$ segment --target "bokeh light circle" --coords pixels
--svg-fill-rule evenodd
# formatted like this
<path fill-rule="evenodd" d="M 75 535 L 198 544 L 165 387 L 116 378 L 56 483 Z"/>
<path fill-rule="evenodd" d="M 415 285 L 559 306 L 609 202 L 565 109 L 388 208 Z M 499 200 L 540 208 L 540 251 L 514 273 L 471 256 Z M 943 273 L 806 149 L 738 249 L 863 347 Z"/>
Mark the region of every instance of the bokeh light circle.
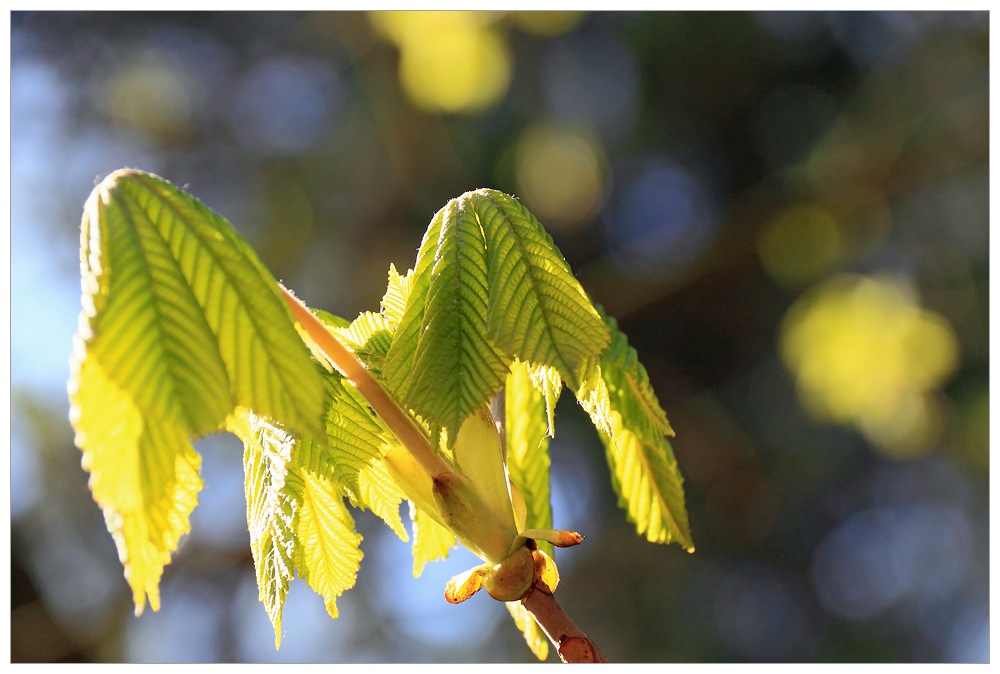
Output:
<path fill-rule="evenodd" d="M 605 229 L 612 257 L 623 270 L 653 276 L 665 276 L 701 255 L 714 239 L 717 228 L 715 209 L 704 186 L 691 172 L 668 160 L 658 157 L 638 162 L 640 168 L 628 167 L 623 173 L 636 173 L 620 191 L 605 211 Z"/>
<path fill-rule="evenodd" d="M 550 229 L 572 229 L 584 223 L 595 216 L 599 208 L 602 196 L 603 154 L 597 140 L 584 134 L 542 126 L 528 128 L 520 137 L 516 151 L 516 175 L 519 192 L 528 208 Z"/>
<path fill-rule="evenodd" d="M 320 143 L 332 127 L 343 96 L 341 80 L 331 65 L 324 61 L 281 57 L 263 61 L 250 70 L 242 81 L 236 98 L 235 117 L 235 130 L 244 145 L 253 152 L 268 156 L 298 155 L 306 152 Z"/>

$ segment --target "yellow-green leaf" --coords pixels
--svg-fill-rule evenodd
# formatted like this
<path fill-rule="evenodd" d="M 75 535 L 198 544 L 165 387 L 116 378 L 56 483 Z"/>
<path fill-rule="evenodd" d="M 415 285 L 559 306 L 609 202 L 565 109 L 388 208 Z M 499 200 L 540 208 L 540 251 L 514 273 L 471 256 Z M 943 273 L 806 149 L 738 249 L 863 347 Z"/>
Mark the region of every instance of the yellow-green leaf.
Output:
<path fill-rule="evenodd" d="M 346 508 L 335 484 L 330 480 L 310 471 L 300 469 L 292 472 L 302 486 L 296 485 L 301 491 L 301 505 L 296 529 L 295 566 L 300 577 L 306 580 L 310 587 L 323 597 L 328 614 L 335 619 L 338 615 L 335 599 L 354 585 L 362 554 L 359 547 L 362 537 L 354 531 L 354 522 Z"/>
<path fill-rule="evenodd" d="M 424 306 L 412 359 L 412 367 L 402 399 L 405 405 L 427 420 L 433 426 L 439 425 L 445 429 L 449 438 L 454 438 L 466 417 L 476 408 L 490 399 L 502 386 L 509 361 L 486 340 L 487 302 L 488 298 L 486 244 L 481 227 L 467 195 L 449 202 L 440 220 L 440 232 L 432 266 L 421 273 L 419 262 L 416 278 L 421 287 L 426 283 Z M 393 344 L 410 334 L 407 327 L 408 315 L 404 315 Z M 420 296 L 415 290 L 410 293 L 411 299 Z"/>
<path fill-rule="evenodd" d="M 505 604 L 517 627 L 523 634 L 526 642 L 531 651 L 541 662 L 547 659 L 549 650 L 547 637 L 529 612 L 523 606 L 520 602 L 506 602 Z"/>
<path fill-rule="evenodd" d="M 326 444 L 321 446 L 303 438 L 301 442 L 307 448 L 301 455 L 305 461 L 307 456 L 311 470 L 318 474 L 332 477 L 346 491 L 354 505 L 368 508 L 384 520 L 403 541 L 408 539 L 398 512 L 403 496 L 382 462 L 382 457 L 392 439 L 368 409 L 367 404 L 357 390 L 336 373 L 323 373 L 328 401 L 326 420 Z"/>
<path fill-rule="evenodd" d="M 322 386 L 273 278 L 231 226 L 197 201 L 161 179 L 138 171 L 116 171 L 94 189 L 86 204 L 81 226 L 82 315 L 71 361 L 70 398 L 71 418 L 97 500 L 118 544 L 139 613 L 148 596 L 154 609 L 158 607 L 158 581 L 179 537 L 188 530 L 187 517 L 196 503 L 198 459 L 187 440 L 220 430 L 236 405 L 250 406 L 304 432 L 321 432 Z"/>
<path fill-rule="evenodd" d="M 639 534 L 656 543 L 668 543 L 675 541 L 690 552 L 694 551 L 685 507 L 682 480 L 669 442 L 664 437 L 657 443 L 648 443 L 624 427 L 621 414 L 613 412 L 613 435 L 601 434 L 612 476 L 613 487 L 619 495 L 619 506 L 626 510 L 629 520 L 635 524 Z"/>
<path fill-rule="evenodd" d="M 545 397 L 536 387 L 526 364 L 517 361 L 512 364 L 505 388 L 505 397 L 507 444 L 507 464 L 511 482 L 518 488 L 526 505 L 526 518 L 525 529 L 548 529 L 552 527 L 552 514 L 550 500 L 550 458 L 548 448 L 549 439 Z M 552 545 L 541 540 L 538 545 L 552 555 Z"/>
<path fill-rule="evenodd" d="M 425 303 L 430 282 L 431 269 L 434 264 L 436 251 L 447 206 L 436 213 L 424 235 L 414 268 L 407 276 L 410 281 L 404 310 L 398 321 L 391 346 L 385 358 L 383 373 L 384 382 L 391 393 L 399 399 L 404 396 L 408 388 L 418 342 L 424 329 Z"/>
<path fill-rule="evenodd" d="M 354 584 L 362 554 L 358 548 L 361 538 L 354 530 L 354 522 L 343 503 L 340 486 L 334 478 L 334 470 L 328 449 L 312 441 L 288 433 L 275 422 L 241 409 L 229 419 L 229 428 L 243 440 L 245 447 L 244 464 L 251 549 L 255 564 L 260 598 L 274 627 L 276 648 L 280 646 L 282 611 L 289 584 L 295 572 L 324 598 L 328 614 L 337 617 L 336 598 Z"/>
<path fill-rule="evenodd" d="M 624 418 L 631 420 L 630 428 L 651 443 L 656 443 L 663 435 L 674 436 L 673 431 L 649 381 L 646 369 L 639 361 L 636 350 L 628 344 L 626 336 L 617 329 L 617 323 L 614 318 L 607 317 L 606 321 L 611 329 L 612 339 L 611 343 L 601 356 L 603 378 L 606 384 L 611 406 L 621 412 Z"/>
<path fill-rule="evenodd" d="M 486 504 L 513 536 L 517 531 L 508 478 L 503 459 L 502 449 L 498 430 L 488 407 L 482 405 L 469 415 L 462 425 L 454 444 L 454 455 L 461 472 L 474 482 Z"/>
<path fill-rule="evenodd" d="M 468 194 L 485 233 L 489 269 L 487 333 L 493 344 L 509 357 L 554 367 L 566 382 L 576 388 L 576 371 L 583 359 L 601 352 L 609 342 L 609 331 L 551 238 L 535 218 L 515 199 L 498 191 L 484 189 Z"/>
<path fill-rule="evenodd" d="M 132 589 L 136 615 L 143 613 L 147 596 L 154 611 L 159 609 L 159 580 L 181 535 L 189 530 L 189 515 L 195 506 L 202 483 L 198 475 L 200 459 L 191 446 L 177 420 L 145 415 L 132 398 L 112 381 L 95 358 L 83 362 L 75 379 L 78 389 L 73 395 L 77 444 L 83 449 L 82 465 L 91 473 L 90 485 L 94 498 L 102 507 L 107 525 L 114 538 L 126 577 Z"/>
<path fill-rule="evenodd" d="M 346 328 L 329 329 L 361 360 L 376 379 L 381 382 L 383 377 L 382 369 L 384 360 L 392 341 L 392 335 L 395 328 L 384 315 L 370 312 L 365 312 L 360 315 Z"/>
<path fill-rule="evenodd" d="M 295 439 L 278 426 L 241 408 L 230 417 L 228 428 L 244 442 L 244 458 L 245 488 L 248 526 L 252 554 L 254 561 L 260 598 L 275 630 L 275 648 L 280 647 L 283 604 L 294 573 L 294 558 L 299 502 L 297 490 L 285 488 L 288 480 Z"/>
<path fill-rule="evenodd" d="M 664 436 L 673 433 L 650 385 L 646 371 L 612 318 L 607 320 L 612 336 L 611 344 L 599 358 L 586 358 L 578 372 L 577 398 L 602 436 L 612 477 L 612 485 L 619 497 L 619 503 L 636 527 L 638 533 L 653 542 L 668 543 L 674 540 L 690 552 L 694 550 L 684 500 L 683 481 L 670 445 Z"/>
<path fill-rule="evenodd" d="M 448 529 L 437 522 L 428 514 L 420 509 L 411 501 L 409 510 L 413 531 L 413 537 L 412 552 L 414 561 L 413 568 L 414 577 L 420 577 L 424 565 L 428 562 L 447 558 L 451 547 L 457 547 L 455 535 Z"/>
<path fill-rule="evenodd" d="M 405 311 L 412 284 L 413 270 L 409 270 L 405 276 L 399 274 L 396 270 L 394 264 L 390 264 L 387 288 L 386 292 L 381 301 L 382 314 L 387 318 L 393 332 L 401 321 Z"/>

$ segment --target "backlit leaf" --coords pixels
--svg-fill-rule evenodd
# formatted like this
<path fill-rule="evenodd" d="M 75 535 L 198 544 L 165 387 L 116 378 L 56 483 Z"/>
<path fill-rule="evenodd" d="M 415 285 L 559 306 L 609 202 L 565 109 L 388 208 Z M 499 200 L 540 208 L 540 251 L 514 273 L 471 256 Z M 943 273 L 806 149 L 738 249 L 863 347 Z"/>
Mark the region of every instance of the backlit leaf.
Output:
<path fill-rule="evenodd" d="M 354 523 L 343 502 L 329 448 L 299 436 L 290 434 L 274 422 L 242 409 L 229 418 L 229 429 L 245 442 L 244 465 L 251 548 L 257 574 L 259 596 L 274 627 L 276 648 L 280 646 L 282 611 L 289 584 L 295 572 L 323 597 L 329 615 L 337 617 L 336 598 L 353 586 L 362 556 L 358 546 L 362 538 L 354 530 Z"/>
<path fill-rule="evenodd" d="M 425 311 L 425 304 L 432 269 L 447 205 L 435 215 L 424 235 L 414 268 L 408 275 L 410 288 L 406 300 L 405 308 L 398 322 L 391 346 L 385 358 L 383 372 L 383 379 L 388 389 L 398 400 L 404 396 L 408 388 L 419 338 L 425 329 L 424 319 Z"/>
<path fill-rule="evenodd" d="M 300 491 L 300 507 L 296 530 L 295 565 L 300 577 L 306 580 L 310 587 L 323 597 L 328 614 L 335 619 L 338 615 L 335 599 L 354 585 L 362 555 L 359 546 L 362 537 L 354 531 L 354 523 L 333 480 L 297 466 L 298 470 L 290 471 L 290 479 L 299 482 L 293 486 Z"/>
<path fill-rule="evenodd" d="M 404 404 L 435 425 L 440 424 L 453 439 L 466 417 L 502 387 L 508 361 L 486 341 L 487 284 L 486 247 L 482 229 L 466 197 L 450 201 L 441 219 L 440 232 L 433 265 L 429 270 L 422 325 L 413 358 L 412 370 L 403 400 Z M 420 270 L 418 262 L 417 282 L 422 284 L 428 272 Z M 405 317 L 397 332 L 396 340 L 404 332 L 408 318 Z"/>
<path fill-rule="evenodd" d="M 619 503 L 636 527 L 638 533 L 652 542 L 668 543 L 674 540 L 689 551 L 694 551 L 684 500 L 681 477 L 671 446 L 664 436 L 673 433 L 649 383 L 647 373 L 613 319 L 607 319 L 613 338 L 607 350 L 599 358 L 589 358 L 582 364 L 578 374 L 580 385 L 576 392 L 578 400 L 590 416 L 604 443 L 614 488 L 619 497 Z"/>
<path fill-rule="evenodd" d="M 511 367 L 505 387 L 505 396 L 508 469 L 511 481 L 519 490 L 526 506 L 526 516 L 525 529 L 548 529 L 552 527 L 552 514 L 550 500 L 550 458 L 548 448 L 549 439 L 544 395 L 534 386 L 527 364 L 516 362 Z M 552 555 L 552 545 L 544 541 L 539 541 L 538 546 Z"/>
<path fill-rule="evenodd" d="M 606 384 L 611 406 L 630 421 L 629 427 L 647 441 L 655 443 L 664 435 L 674 436 L 674 432 L 670 426 L 665 413 L 661 407 L 649 381 L 645 367 L 640 363 L 635 349 L 629 345 L 626 336 L 617 329 L 617 323 L 614 318 L 606 318 L 611 329 L 612 339 L 611 343 L 601 356 L 603 378 Z"/>
<path fill-rule="evenodd" d="M 566 382 L 576 388 L 576 371 L 583 359 L 601 352 L 609 342 L 609 331 L 550 237 L 538 222 L 518 201 L 498 191 L 484 189 L 469 194 L 485 233 L 489 270 L 488 286 L 489 294 L 487 333 L 493 344 L 509 357 L 554 367 Z"/>
<path fill-rule="evenodd" d="M 294 574 L 294 557 L 297 522 L 300 506 L 301 486 L 296 490 L 294 481 L 286 488 L 295 440 L 280 428 L 241 408 L 230 419 L 230 430 L 244 442 L 244 469 L 248 527 L 260 598 L 275 630 L 275 648 L 280 647 L 282 613 L 284 601 Z"/>
<path fill-rule="evenodd" d="M 230 225 L 201 204 L 160 178 L 136 171 L 117 171 L 96 187 L 85 206 L 81 232 L 82 315 L 71 364 L 70 396 L 71 418 L 85 466 L 92 472 L 92 489 L 116 540 L 139 613 L 148 597 L 156 610 L 159 578 L 180 536 L 188 530 L 187 518 L 196 503 L 198 459 L 187 440 L 220 430 L 237 404 L 258 410 L 304 432 L 321 432 L 322 385 L 273 278 Z"/>
<path fill-rule="evenodd" d="M 403 496 L 383 465 L 382 457 L 388 446 L 387 433 L 369 410 L 366 401 L 337 373 L 323 373 L 327 393 L 328 405 L 326 416 L 326 443 L 321 445 L 306 438 L 299 440 L 304 449 L 299 456 L 299 461 L 308 461 L 309 469 L 319 475 L 331 475 L 350 498 L 353 505 L 369 509 L 383 519 L 403 541 L 407 541 L 407 536 L 399 514 L 399 509 Z"/>
<path fill-rule="evenodd" d="M 393 264 L 390 264 L 387 289 L 381 301 L 381 312 L 387 319 L 393 332 L 402 320 L 412 285 L 413 270 L 409 270 L 406 275 L 400 275 Z"/>
<path fill-rule="evenodd" d="M 619 497 L 619 506 L 626 510 L 629 520 L 635 524 L 639 534 L 644 534 L 649 542 L 662 543 L 677 542 L 690 552 L 694 551 L 685 508 L 681 477 L 669 442 L 664 437 L 657 443 L 646 442 L 623 426 L 621 414 L 613 412 L 613 435 L 601 434 L 612 476 L 612 484 Z"/>
<path fill-rule="evenodd" d="M 365 311 L 345 328 L 332 329 L 331 332 L 361 360 L 376 379 L 381 382 L 383 378 L 382 370 L 385 357 L 392 342 L 392 336 L 395 328 L 384 315 Z"/>
<path fill-rule="evenodd" d="M 448 529 L 437 522 L 428 514 L 420 509 L 410 501 L 410 515 L 413 531 L 413 539 L 412 552 L 414 561 L 413 568 L 414 577 L 420 577 L 424 565 L 428 562 L 447 558 L 451 547 L 457 547 L 455 535 Z"/>
<path fill-rule="evenodd" d="M 549 647 L 548 639 L 533 617 L 523 606 L 520 602 L 506 602 L 505 604 L 519 630 L 523 633 L 526 643 L 534 655 L 541 661 L 545 661 L 548 656 Z"/>

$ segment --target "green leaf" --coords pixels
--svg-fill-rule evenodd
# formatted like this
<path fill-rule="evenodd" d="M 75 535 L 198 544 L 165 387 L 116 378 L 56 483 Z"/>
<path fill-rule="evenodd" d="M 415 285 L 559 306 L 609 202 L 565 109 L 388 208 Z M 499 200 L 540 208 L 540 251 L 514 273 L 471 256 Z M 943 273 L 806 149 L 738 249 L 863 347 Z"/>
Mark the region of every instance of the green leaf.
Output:
<path fill-rule="evenodd" d="M 382 463 L 384 450 L 391 438 L 372 414 L 360 394 L 339 375 L 334 373 L 324 373 L 329 405 L 326 417 L 327 446 L 319 446 L 304 438 L 301 442 L 309 448 L 302 456 L 309 456 L 309 469 L 320 475 L 334 474 L 338 484 L 343 486 L 354 505 L 368 508 L 384 520 L 402 540 L 407 541 L 407 536 L 399 514 L 399 509 L 403 496 Z"/>
<path fill-rule="evenodd" d="M 414 562 L 413 567 L 413 576 L 419 578 L 422 572 L 423 566 L 428 562 L 447 558 L 450 549 L 457 546 L 455 535 L 448 529 L 436 521 L 428 514 L 419 508 L 411 501 L 409 510 L 413 531 L 412 553 Z"/>
<path fill-rule="evenodd" d="M 296 539 L 294 560 L 299 576 L 307 581 L 308 585 L 324 598 L 328 614 L 335 619 L 338 615 L 335 599 L 354 585 L 362 554 L 359 548 L 362 537 L 354 531 L 354 522 L 343 502 L 336 484 L 326 475 L 309 470 L 303 463 L 309 459 L 303 457 L 290 472 L 289 483 L 297 493 L 300 505 L 295 533 Z"/>
<path fill-rule="evenodd" d="M 629 428 L 649 442 L 654 443 L 665 435 L 674 436 L 673 431 L 649 381 L 646 369 L 639 361 L 636 350 L 629 345 L 626 336 L 617 329 L 617 323 L 614 318 L 606 318 L 612 333 L 612 342 L 601 356 L 602 371 L 609 395 L 611 407 L 619 412 L 630 421 Z"/>
<path fill-rule="evenodd" d="M 316 443 L 288 433 L 279 424 L 240 408 L 229 420 L 229 429 L 243 440 L 245 447 L 244 462 L 248 523 L 260 597 L 275 630 L 275 647 L 280 647 L 282 611 L 289 584 L 295 572 L 323 597 L 329 614 L 337 618 L 336 598 L 354 584 L 362 554 L 359 549 L 361 538 L 354 530 L 354 523 L 343 502 L 327 449 Z"/>
<path fill-rule="evenodd" d="M 381 301 L 382 314 L 387 318 L 393 332 L 402 320 L 412 286 L 413 270 L 409 270 L 405 276 L 400 275 L 393 264 L 390 264 L 388 279 L 387 290 Z"/>
<path fill-rule="evenodd" d="M 419 258 L 407 310 L 398 329 L 385 366 L 387 379 L 397 381 L 394 350 L 401 339 L 417 338 L 406 388 L 401 397 L 404 404 L 426 419 L 432 426 L 439 425 L 445 429 L 449 438 L 455 438 L 462 423 L 474 409 L 486 402 L 502 387 L 509 361 L 486 341 L 487 287 L 486 245 L 482 230 L 467 195 L 450 201 L 440 217 L 439 232 L 433 266 L 423 265 Z M 411 303 L 423 296 L 423 314 L 411 310 Z M 413 331 L 411 321 L 420 320 L 420 329 Z"/>
<path fill-rule="evenodd" d="M 498 191 L 485 189 L 468 194 L 485 232 L 489 271 L 488 287 L 489 291 L 487 333 L 493 344 L 509 357 L 554 367 L 568 384 L 576 388 L 576 371 L 583 359 L 601 352 L 609 342 L 609 331 L 550 237 L 534 217 L 516 200 Z"/>
<path fill-rule="evenodd" d="M 81 230 L 82 315 L 75 343 L 69 386 L 72 421 L 85 466 L 92 472 L 92 491 L 117 542 L 139 613 L 148 595 L 154 610 L 158 607 L 158 581 L 178 538 L 188 530 L 187 517 L 196 503 L 198 459 L 187 440 L 220 430 L 236 405 L 251 407 L 305 432 L 321 432 L 322 386 L 273 278 L 230 225 L 192 198 L 156 176 L 128 170 L 115 172 L 94 189 L 86 205 Z"/>
<path fill-rule="evenodd" d="M 418 342 L 425 328 L 424 321 L 425 303 L 430 282 L 430 271 L 433 266 L 442 224 L 447 206 L 435 215 L 424 235 L 414 268 L 407 276 L 410 280 L 410 288 L 406 298 L 405 309 L 398 322 L 391 346 L 385 358 L 383 372 L 383 379 L 389 391 L 399 401 L 407 391 L 411 375 Z"/>
<path fill-rule="evenodd" d="M 379 382 L 383 382 L 383 370 L 385 357 L 390 347 L 395 326 L 382 314 L 366 312 L 360 315 L 345 328 L 327 328 L 360 359 Z"/>
<path fill-rule="evenodd" d="M 283 604 L 294 573 L 294 556 L 301 485 L 296 489 L 295 479 L 286 488 L 295 440 L 280 428 L 241 408 L 230 419 L 229 427 L 244 443 L 245 491 L 251 550 L 254 561 L 260 600 L 263 604 L 275 630 L 275 648 L 280 647 Z"/>
<path fill-rule="evenodd" d="M 547 659 L 549 650 L 547 637 L 532 616 L 520 602 L 504 602 L 516 625 L 523 634 L 527 645 L 538 660 L 543 662 Z"/>
<path fill-rule="evenodd" d="M 505 397 L 507 444 L 507 465 L 511 481 L 521 494 L 526 506 L 526 520 L 524 529 L 552 529 L 552 515 L 550 499 L 550 458 L 548 449 L 549 439 L 545 396 L 535 387 L 527 365 L 517 361 L 512 364 L 505 388 Z M 550 543 L 538 540 L 538 546 L 551 556 L 553 551 Z"/>
<path fill-rule="evenodd" d="M 657 443 L 646 442 L 623 426 L 621 414 L 613 412 L 613 435 L 600 434 L 605 445 L 607 458 L 611 471 L 613 487 L 619 495 L 619 506 L 626 510 L 629 520 L 635 524 L 639 534 L 656 543 L 669 543 L 675 540 L 689 552 L 694 552 L 684 501 L 682 481 L 672 449 L 665 437 Z"/>
<path fill-rule="evenodd" d="M 577 374 L 580 385 L 576 392 L 579 403 L 589 414 L 605 445 L 613 486 L 619 497 L 619 506 L 625 510 L 639 533 L 652 542 L 668 543 L 675 540 L 690 552 L 694 551 L 685 505 L 681 477 L 671 446 L 664 436 L 673 433 L 650 385 L 647 373 L 613 319 L 607 319 L 612 335 L 611 344 L 599 358 L 587 358 Z"/>

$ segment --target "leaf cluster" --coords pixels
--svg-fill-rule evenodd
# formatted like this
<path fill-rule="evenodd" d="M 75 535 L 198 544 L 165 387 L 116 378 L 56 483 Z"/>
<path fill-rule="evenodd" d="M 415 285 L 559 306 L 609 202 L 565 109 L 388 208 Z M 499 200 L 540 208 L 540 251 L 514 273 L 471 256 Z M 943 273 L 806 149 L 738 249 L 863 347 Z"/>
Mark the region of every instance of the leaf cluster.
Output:
<path fill-rule="evenodd" d="M 71 418 L 95 500 L 103 510 L 133 592 L 137 615 L 147 602 L 157 611 L 159 579 L 188 524 L 201 484 L 192 439 L 227 429 L 243 439 L 248 526 L 260 593 L 280 644 L 282 605 L 295 573 L 324 597 L 330 616 L 337 617 L 336 598 L 353 585 L 363 553 L 346 503 L 373 511 L 407 541 L 398 506 L 409 499 L 415 576 L 426 562 L 444 557 L 461 537 L 415 484 L 423 477 L 385 422 L 300 327 L 269 271 L 227 221 L 166 181 L 135 170 L 115 172 L 95 189 L 85 207 L 81 233 L 82 313 L 71 362 Z M 655 543 L 675 541 L 692 551 L 679 470 L 666 436 L 673 433 L 635 352 L 617 326 L 591 302 L 543 227 L 517 200 L 486 188 L 454 198 L 432 218 L 413 266 L 404 276 L 392 268 L 379 312 L 365 312 L 351 322 L 320 311 L 313 312 L 425 434 L 443 462 L 476 481 L 497 513 L 504 509 L 519 531 L 551 528 L 549 437 L 554 433 L 554 406 L 565 383 L 588 413 L 604 442 L 613 485 L 636 530 Z M 536 654 L 543 658 L 548 647 L 536 624 L 518 603 L 507 604 Z M 501 393 L 505 438 L 492 440 L 489 404 Z M 472 419 L 490 421 L 473 434 Z"/>

